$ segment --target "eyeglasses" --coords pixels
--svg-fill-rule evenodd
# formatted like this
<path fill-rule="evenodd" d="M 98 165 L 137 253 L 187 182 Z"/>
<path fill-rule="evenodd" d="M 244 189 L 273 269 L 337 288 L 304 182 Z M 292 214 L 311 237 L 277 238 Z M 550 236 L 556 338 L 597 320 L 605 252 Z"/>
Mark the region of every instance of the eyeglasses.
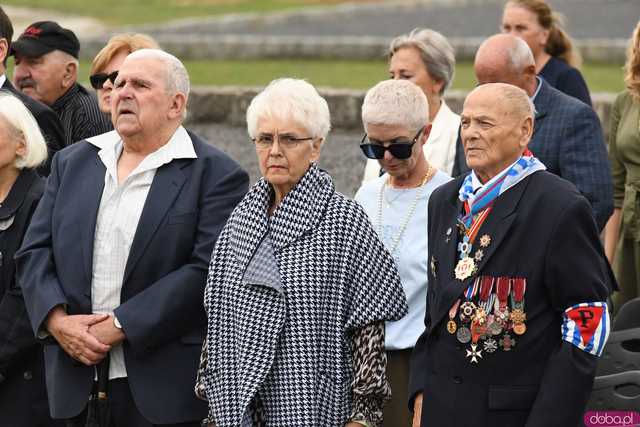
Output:
<path fill-rule="evenodd" d="M 102 89 L 104 84 L 108 79 L 113 84 L 115 84 L 115 81 L 118 75 L 118 70 L 108 74 L 106 73 L 97 73 L 90 76 L 90 82 L 93 88 L 96 90 Z"/>
<path fill-rule="evenodd" d="M 402 160 L 410 158 L 412 153 L 412 147 L 418 140 L 424 128 L 421 128 L 411 142 L 400 138 L 387 141 L 381 141 L 368 138 L 366 133 L 361 140 L 360 147 L 366 157 L 372 159 L 383 159 L 386 151 L 388 150 L 394 158 Z M 365 143 L 365 139 L 369 141 L 369 143 Z M 390 145 L 385 146 L 386 142 Z"/>
<path fill-rule="evenodd" d="M 300 138 L 295 137 L 295 135 L 291 134 L 280 134 L 276 135 L 268 134 L 261 134 L 256 138 L 252 138 L 252 140 L 255 144 L 257 149 L 269 149 L 272 147 L 275 140 L 277 137 L 280 147 L 285 149 L 289 149 L 298 146 L 300 142 L 305 141 L 313 140 L 314 138 L 310 137 Z"/>

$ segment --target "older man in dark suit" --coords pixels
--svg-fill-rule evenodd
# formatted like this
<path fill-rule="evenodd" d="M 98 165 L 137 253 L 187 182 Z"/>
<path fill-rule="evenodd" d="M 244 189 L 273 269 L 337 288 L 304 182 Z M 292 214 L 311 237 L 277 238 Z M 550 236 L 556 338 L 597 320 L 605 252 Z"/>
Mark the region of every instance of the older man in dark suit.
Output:
<path fill-rule="evenodd" d="M 525 92 L 511 84 L 495 83 L 480 86 L 467 96 L 461 118 L 461 132 L 466 160 L 472 172 L 440 187 L 432 194 L 429 204 L 429 288 L 424 332 L 419 339 L 413 355 L 410 394 L 415 426 L 443 427 L 502 426 L 509 427 L 578 426 L 591 391 L 597 360 L 607 339 L 609 323 L 606 301 L 612 285 L 595 223 L 588 202 L 572 184 L 546 171 L 544 165 L 527 150 L 533 129 L 533 105 Z"/>
<path fill-rule="evenodd" d="M 479 48 L 475 58 L 474 69 L 479 84 L 500 82 L 512 84 L 522 89 L 532 98 L 536 112 L 533 134 L 529 148 L 546 166 L 547 170 L 573 183 L 590 203 L 599 229 L 603 228 L 613 211 L 613 191 L 610 167 L 600 121 L 593 109 L 585 104 L 554 89 L 535 73 L 535 61 L 527 44 L 520 39 L 510 35 L 503 34 L 490 37 Z M 458 144 L 454 166 L 454 176 L 468 170 L 461 145 Z"/>
<path fill-rule="evenodd" d="M 16 259 L 19 279 L 35 333 L 52 344 L 45 347 L 46 376 L 53 418 L 67 419 L 70 426 L 85 426 L 88 396 L 98 388 L 107 390 L 111 405 L 112 426 L 143 427 L 155 425 L 197 426 L 206 415 L 206 404 L 196 399 L 193 388 L 205 326 L 203 295 L 208 263 L 214 244 L 231 211 L 247 191 L 248 177 L 236 162 L 182 127 L 190 85 L 186 70 L 179 60 L 164 51 L 144 49 L 127 56 L 115 84 L 111 114 L 116 130 L 67 147 L 55 157 L 45 192 Z M 94 384 L 97 364 L 98 378 L 109 384 Z"/>
<path fill-rule="evenodd" d="M 37 122 L 47 142 L 49 157 L 46 163 L 37 170 L 42 175 L 49 175 L 50 163 L 53 154 L 65 146 L 65 137 L 61 122 L 57 114 L 51 109 L 44 104 L 35 100 L 15 89 L 9 80 L 6 75 L 6 61 L 10 48 L 13 35 L 13 29 L 11 21 L 2 8 L 0 6 L 0 88 L 9 91 L 21 100 L 33 115 Z"/>

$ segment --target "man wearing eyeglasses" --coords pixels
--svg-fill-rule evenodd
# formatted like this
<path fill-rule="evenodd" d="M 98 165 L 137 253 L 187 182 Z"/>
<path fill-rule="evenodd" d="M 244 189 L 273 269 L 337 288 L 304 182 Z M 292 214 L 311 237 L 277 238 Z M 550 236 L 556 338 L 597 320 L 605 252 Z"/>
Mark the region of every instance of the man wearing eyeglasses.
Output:
<path fill-rule="evenodd" d="M 46 140 L 48 149 L 48 158 L 45 164 L 38 168 L 38 173 L 44 176 L 49 175 L 50 161 L 53 154 L 65 146 L 65 137 L 61 122 L 57 114 L 44 104 L 33 99 L 19 91 L 12 85 L 6 75 L 6 62 L 11 46 L 11 42 L 13 35 L 13 27 L 11 21 L 0 6 L 0 89 L 8 91 L 17 96 L 24 104 L 32 114 L 36 120 Z"/>
<path fill-rule="evenodd" d="M 65 134 L 65 147 L 75 142 L 110 131 L 114 128 L 107 117 L 100 112 L 96 97 L 77 82 L 78 65 L 79 41 L 73 32 L 52 21 L 40 21 L 29 26 L 11 46 L 10 53 L 15 58 L 14 81 L 15 86 L 26 95 L 51 107 L 59 115 Z"/>

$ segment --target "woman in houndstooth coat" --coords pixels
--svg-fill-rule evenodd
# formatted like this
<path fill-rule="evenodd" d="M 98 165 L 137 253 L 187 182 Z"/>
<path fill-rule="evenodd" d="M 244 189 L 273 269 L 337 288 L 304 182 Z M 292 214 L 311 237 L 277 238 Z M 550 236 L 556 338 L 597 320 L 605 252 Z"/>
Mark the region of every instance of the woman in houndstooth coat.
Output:
<path fill-rule="evenodd" d="M 257 426 L 297 427 L 302 426 L 355 427 L 380 425 L 383 405 L 391 394 L 385 375 L 384 321 L 400 319 L 407 311 L 406 301 L 393 260 L 378 239 L 363 210 L 355 202 L 336 192 L 331 177 L 315 165 L 330 127 L 328 106 L 311 85 L 301 80 L 281 79 L 273 82 L 253 100 L 247 112 L 248 131 L 256 147 L 262 176 L 233 212 L 216 245 L 210 266 L 205 295 L 205 305 L 208 315 L 208 335 L 203 350 L 203 362 L 196 389 L 198 394 L 209 401 L 209 425 L 218 427 Z"/>

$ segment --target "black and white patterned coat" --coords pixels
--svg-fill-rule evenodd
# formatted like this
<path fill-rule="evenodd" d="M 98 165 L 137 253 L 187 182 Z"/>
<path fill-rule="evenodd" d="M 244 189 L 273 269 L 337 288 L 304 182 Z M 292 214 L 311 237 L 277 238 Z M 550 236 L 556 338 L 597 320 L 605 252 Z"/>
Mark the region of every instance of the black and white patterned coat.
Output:
<path fill-rule="evenodd" d="M 357 203 L 336 192 L 330 176 L 313 165 L 277 208 L 270 218 L 267 213 L 273 194 L 271 186 L 263 179 L 256 183 L 232 214 L 216 245 L 210 266 L 205 295 L 205 304 L 208 315 L 208 359 L 204 382 L 210 409 L 209 417 L 217 427 L 240 427 L 249 403 L 258 395 L 265 409 L 268 424 L 280 427 L 309 425 L 318 426 L 343 426 L 348 420 L 352 407 L 350 384 L 354 376 L 352 355 L 349 338 L 354 331 L 381 320 L 397 320 L 406 314 L 407 304 L 393 260 L 377 237 L 365 213 Z M 243 281 L 243 274 L 267 232 L 273 246 L 282 286 L 260 286 Z"/>

